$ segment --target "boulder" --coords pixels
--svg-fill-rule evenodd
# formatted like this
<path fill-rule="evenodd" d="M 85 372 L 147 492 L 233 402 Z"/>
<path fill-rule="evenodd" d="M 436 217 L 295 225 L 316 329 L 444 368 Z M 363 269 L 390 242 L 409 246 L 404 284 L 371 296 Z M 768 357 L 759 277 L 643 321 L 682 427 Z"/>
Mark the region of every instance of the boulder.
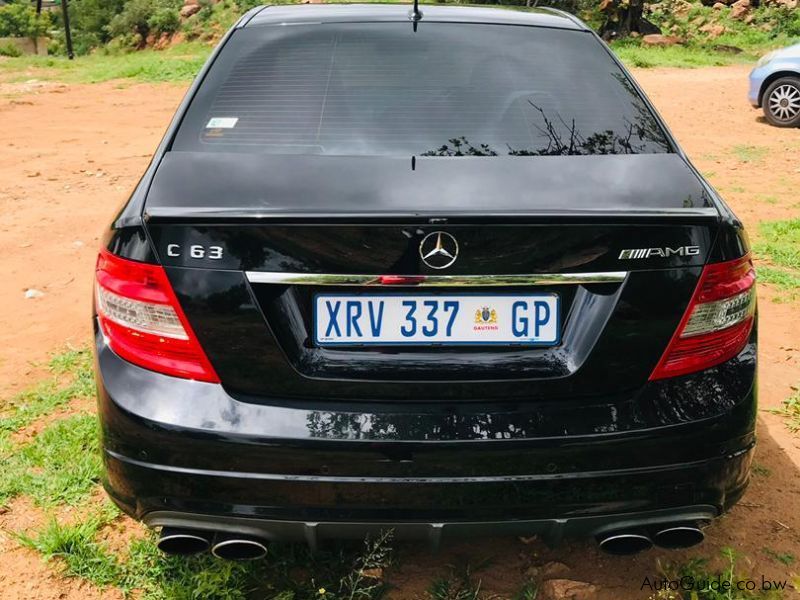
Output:
<path fill-rule="evenodd" d="M 724 3 L 720 2 L 715 2 L 712 8 L 715 10 L 721 10 L 727 8 L 727 7 Z"/>
<path fill-rule="evenodd" d="M 180 13 L 181 18 L 186 19 L 194 15 L 199 12 L 203 8 L 198 4 L 186 4 L 181 8 Z"/>
<path fill-rule="evenodd" d="M 751 9 L 751 5 L 750 0 L 738 0 L 732 4 L 730 14 L 731 18 L 739 20 L 743 20 L 749 13 Z"/>
<path fill-rule="evenodd" d="M 726 28 L 720 24 L 709 23 L 701 27 L 697 30 L 707 35 L 706 36 L 710 39 L 715 39 L 717 38 L 726 32 Z"/>

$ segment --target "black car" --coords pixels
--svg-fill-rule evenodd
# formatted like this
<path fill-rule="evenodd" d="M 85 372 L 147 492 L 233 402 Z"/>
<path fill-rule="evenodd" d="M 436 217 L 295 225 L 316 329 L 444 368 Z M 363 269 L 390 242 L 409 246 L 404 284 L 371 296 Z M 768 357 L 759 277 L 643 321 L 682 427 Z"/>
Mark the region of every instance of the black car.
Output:
<path fill-rule="evenodd" d="M 97 263 L 94 325 L 106 490 L 125 512 L 162 531 L 161 548 L 170 554 L 211 550 L 222 558 L 262 556 L 270 539 L 316 543 L 392 527 L 396 537 L 438 541 L 457 535 L 537 534 L 553 543 L 565 536 L 595 536 L 608 552 L 631 553 L 651 546 L 684 547 L 703 540 L 701 527 L 734 505 L 746 488 L 754 443 L 756 360 L 755 276 L 743 225 L 690 163 L 627 71 L 593 32 L 571 15 L 548 9 L 524 11 L 444 6 L 372 5 L 304 5 L 253 9 L 227 34 L 191 88 L 142 180 L 109 229 Z"/>

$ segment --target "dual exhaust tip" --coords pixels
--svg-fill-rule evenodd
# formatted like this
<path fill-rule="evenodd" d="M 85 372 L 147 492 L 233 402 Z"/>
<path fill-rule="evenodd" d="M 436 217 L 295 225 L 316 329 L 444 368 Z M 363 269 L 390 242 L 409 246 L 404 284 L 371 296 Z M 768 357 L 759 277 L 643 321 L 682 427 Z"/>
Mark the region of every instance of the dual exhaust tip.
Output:
<path fill-rule="evenodd" d="M 241 561 L 262 559 L 267 553 L 267 541 L 253 536 L 180 529 L 164 528 L 157 543 L 159 549 L 167 555 L 189 556 L 202 553 L 210 550 L 213 555 L 221 559 Z M 676 549 L 687 548 L 701 543 L 705 536 L 697 522 L 686 522 L 657 526 L 650 529 L 641 528 L 612 531 L 599 535 L 597 539 L 600 548 L 607 553 L 620 556 L 637 554 L 654 546 L 667 549 Z"/>
<path fill-rule="evenodd" d="M 662 525 L 647 529 L 643 528 L 613 531 L 602 534 L 597 537 L 598 544 L 602 550 L 610 554 L 623 556 L 636 554 L 655 546 L 666 549 L 678 549 L 687 548 L 701 543 L 705 536 L 697 522 L 685 522 Z"/>
<path fill-rule="evenodd" d="M 156 546 L 167 555 L 188 556 L 202 553 L 210 550 L 213 555 L 221 559 L 241 561 L 262 559 L 267 553 L 267 544 L 266 540 L 251 536 L 232 534 L 216 534 L 212 532 L 167 528 L 163 528 Z"/>

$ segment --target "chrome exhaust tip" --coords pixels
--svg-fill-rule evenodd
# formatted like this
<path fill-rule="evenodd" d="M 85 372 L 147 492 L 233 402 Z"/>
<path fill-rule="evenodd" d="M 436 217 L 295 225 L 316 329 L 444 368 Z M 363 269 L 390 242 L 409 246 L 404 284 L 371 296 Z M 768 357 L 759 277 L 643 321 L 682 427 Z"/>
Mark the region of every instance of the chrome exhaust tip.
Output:
<path fill-rule="evenodd" d="M 688 522 L 682 523 L 671 524 L 656 531 L 653 536 L 653 540 L 656 545 L 662 548 L 669 549 L 678 549 L 687 548 L 699 544 L 704 541 L 705 536 L 697 523 Z"/>
<path fill-rule="evenodd" d="M 613 555 L 618 555 L 623 556 L 636 554 L 652 547 L 654 542 L 646 532 L 638 530 L 627 530 L 623 531 L 613 531 L 600 535 L 597 539 L 599 546 L 603 551 Z"/>
<path fill-rule="evenodd" d="M 185 556 L 197 554 L 208 550 L 210 546 L 210 534 L 198 531 L 170 528 L 164 528 L 161 532 L 157 544 L 158 549 L 164 553 L 170 555 L 180 555 Z"/>
<path fill-rule="evenodd" d="M 257 560 L 266 556 L 267 552 L 267 548 L 266 541 L 254 537 L 235 535 L 225 535 L 216 537 L 212 550 L 212 553 L 215 557 L 227 560 L 241 561 L 252 560 Z"/>

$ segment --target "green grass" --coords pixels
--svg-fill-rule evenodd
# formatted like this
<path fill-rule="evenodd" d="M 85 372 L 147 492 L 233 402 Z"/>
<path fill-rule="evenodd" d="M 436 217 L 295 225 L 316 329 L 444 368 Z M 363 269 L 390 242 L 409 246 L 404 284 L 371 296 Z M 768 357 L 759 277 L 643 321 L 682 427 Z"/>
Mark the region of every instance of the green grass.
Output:
<path fill-rule="evenodd" d="M 779 302 L 794 301 L 800 299 L 800 274 L 795 271 L 785 270 L 763 265 L 758 265 L 757 272 L 759 282 L 765 283 L 773 286 L 781 292 L 775 300 Z"/>
<path fill-rule="evenodd" d="M 0 404 L 0 460 L 7 456 L 12 447 L 9 441 L 10 435 L 24 428 L 42 416 L 51 413 L 58 408 L 76 398 L 93 396 L 95 392 L 93 375 L 91 368 L 91 353 L 87 350 L 69 350 L 52 358 L 48 366 L 52 376 L 31 389 L 24 392 L 5 402 Z"/>
<path fill-rule="evenodd" d="M 86 520 L 72 525 L 61 525 L 54 519 L 34 538 L 24 535 L 17 536 L 22 544 L 41 553 L 47 561 L 60 558 L 63 562 L 63 570 L 67 575 L 84 579 L 98 586 L 105 587 L 114 584 L 119 577 L 120 565 L 116 558 L 107 552 L 95 539 L 100 527 L 109 521 L 100 515 L 94 515 Z"/>
<path fill-rule="evenodd" d="M 74 399 L 95 395 L 94 379 L 91 367 L 91 356 L 88 350 L 69 350 L 53 357 L 48 365 L 52 376 L 29 390 L 18 395 L 4 404 L 0 417 L 0 458 L 3 462 L 0 471 L 0 506 L 16 496 L 25 495 L 31 498 L 37 505 L 51 507 L 61 504 L 77 504 L 84 500 L 99 479 L 100 465 L 97 419 L 91 415 L 78 415 L 55 421 L 28 442 L 21 444 L 13 442 L 11 436 L 27 427 L 39 418 L 54 412 Z"/>
<path fill-rule="evenodd" d="M 211 46 L 195 42 L 177 45 L 163 51 L 145 50 L 136 52 L 98 53 L 77 57 L 72 62 L 64 57 L 43 57 L 29 56 L 10 59 L 0 62 L 0 79 L 13 82 L 27 81 L 33 79 L 59 81 L 71 83 L 95 83 L 112 80 L 129 80 L 139 82 L 190 82 L 200 69 L 211 51 Z"/>
<path fill-rule="evenodd" d="M 626 66 L 640 68 L 669 67 L 691 68 L 717 66 L 755 62 L 761 53 L 757 51 L 732 54 L 715 51 L 701 46 L 685 46 L 679 45 L 663 47 L 651 47 L 643 46 L 635 41 L 626 40 L 618 42 L 612 42 L 611 48 Z"/>
<path fill-rule="evenodd" d="M 754 250 L 758 258 L 767 263 L 758 265 L 757 273 L 760 281 L 774 286 L 781 292 L 778 301 L 794 301 L 800 298 L 800 218 L 790 220 L 765 222 L 759 223 L 758 238 L 754 246 Z"/>
<path fill-rule="evenodd" d="M 755 248 L 758 254 L 768 257 L 773 265 L 789 269 L 800 271 L 800 218 L 782 221 L 762 222 L 759 226 L 759 238 Z"/>
<path fill-rule="evenodd" d="M 0 505 L 13 498 L 22 495 L 29 497 L 39 506 L 52 507 L 59 505 L 76 505 L 84 501 L 100 479 L 101 465 L 98 437 L 98 425 L 96 415 L 78 415 L 55 421 L 30 442 L 21 446 L 6 459 L 0 474 Z"/>
<path fill-rule="evenodd" d="M 64 576 L 81 578 L 102 588 L 115 587 L 129 595 L 146 600 L 193 600 L 197 599 L 242 600 L 249 598 L 267 598 L 277 600 L 375 600 L 385 593 L 384 581 L 369 577 L 370 571 L 381 571 L 391 563 L 391 533 L 387 532 L 373 540 L 367 539 L 360 548 L 339 547 L 338 551 L 313 555 L 307 550 L 296 546 L 272 545 L 268 556 L 264 561 L 238 562 L 218 560 L 208 554 L 195 557 L 166 557 L 157 550 L 155 533 L 133 541 L 124 553 L 115 556 L 98 538 L 99 530 L 113 519 L 113 515 L 94 515 L 82 523 L 63 525 L 53 520 L 34 536 L 18 536 L 23 544 L 37 551 L 48 561 L 57 561 Z"/>

